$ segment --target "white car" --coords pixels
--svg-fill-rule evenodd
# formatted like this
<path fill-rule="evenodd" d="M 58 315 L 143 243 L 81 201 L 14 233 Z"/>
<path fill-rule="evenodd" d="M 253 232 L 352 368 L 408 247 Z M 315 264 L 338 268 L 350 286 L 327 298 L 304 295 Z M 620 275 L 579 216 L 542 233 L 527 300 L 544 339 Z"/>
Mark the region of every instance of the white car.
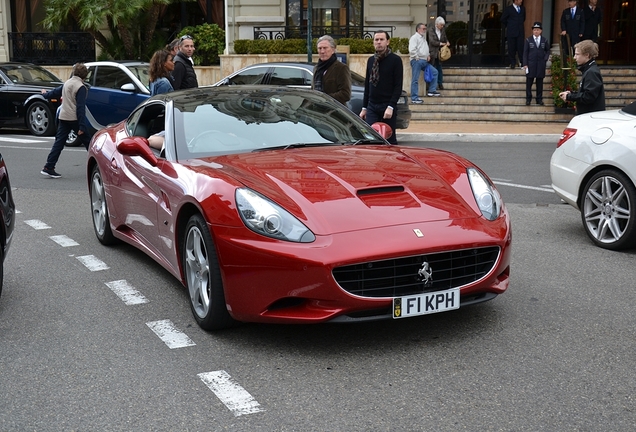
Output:
<path fill-rule="evenodd" d="M 553 189 L 564 201 L 580 210 L 584 228 L 594 243 L 602 248 L 618 250 L 636 247 L 636 102 L 620 110 L 600 111 L 576 116 L 570 122 L 564 132 L 551 159 L 550 168 Z"/>

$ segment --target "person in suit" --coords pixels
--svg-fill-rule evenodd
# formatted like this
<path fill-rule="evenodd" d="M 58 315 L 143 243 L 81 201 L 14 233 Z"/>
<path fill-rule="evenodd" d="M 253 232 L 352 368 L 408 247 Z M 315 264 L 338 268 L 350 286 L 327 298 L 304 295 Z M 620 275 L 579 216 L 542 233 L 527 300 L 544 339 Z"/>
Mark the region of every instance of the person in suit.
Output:
<path fill-rule="evenodd" d="M 450 42 L 449 42 L 444 29 L 445 25 L 445 21 L 443 17 L 439 16 L 435 20 L 435 24 L 433 28 L 428 29 L 428 41 L 430 52 L 431 64 L 434 66 L 438 73 L 437 84 L 437 89 L 444 90 L 443 81 L 443 76 L 442 65 L 439 56 L 441 47 L 446 46 L 450 47 Z"/>
<path fill-rule="evenodd" d="M 542 36 L 542 26 L 541 22 L 534 22 L 532 29 L 533 35 L 527 38 L 524 43 L 523 60 L 523 67 L 526 73 L 526 105 L 530 105 L 532 98 L 532 85 L 536 79 L 536 103 L 539 105 L 544 105 L 543 96 L 543 83 L 546 73 L 546 64 L 550 55 L 550 46 L 546 38 Z"/>
<path fill-rule="evenodd" d="M 524 39 L 524 24 L 526 16 L 526 12 L 525 8 L 522 4 L 522 0 L 513 0 L 513 3 L 506 7 L 501 17 L 501 22 L 504 27 L 506 27 L 506 34 L 508 49 L 509 64 L 511 68 L 515 68 L 517 64 L 517 57 L 520 64 L 522 62 Z"/>
<path fill-rule="evenodd" d="M 599 33 L 599 27 L 602 21 L 602 13 L 601 9 L 597 5 L 597 0 L 589 0 L 589 3 L 587 7 L 583 8 L 584 22 L 584 31 L 583 35 L 582 40 L 591 40 L 597 42 L 598 37 Z"/>
<path fill-rule="evenodd" d="M 598 66 L 595 61 L 599 51 L 597 43 L 590 40 L 585 40 L 576 44 L 574 48 L 574 57 L 578 68 L 582 75 L 578 92 L 563 91 L 558 96 L 564 101 L 576 102 L 576 111 L 577 115 L 597 111 L 602 111 L 606 110 L 603 80 Z"/>
<path fill-rule="evenodd" d="M 562 36 L 569 35 L 569 42 L 568 51 L 569 55 L 572 55 L 574 45 L 581 41 L 584 33 L 585 21 L 581 8 L 577 7 L 577 0 L 568 0 L 568 7 L 563 10 L 560 22 Z"/>

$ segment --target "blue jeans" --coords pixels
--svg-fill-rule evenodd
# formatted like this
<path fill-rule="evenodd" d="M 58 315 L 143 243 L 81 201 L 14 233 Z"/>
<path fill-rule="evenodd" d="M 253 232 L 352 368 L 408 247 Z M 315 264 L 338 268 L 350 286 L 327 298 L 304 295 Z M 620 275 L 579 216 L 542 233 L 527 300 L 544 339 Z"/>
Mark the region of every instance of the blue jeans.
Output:
<path fill-rule="evenodd" d="M 438 78 L 437 82 L 438 86 L 443 83 L 443 73 L 441 61 L 437 57 L 432 63 L 433 67 L 434 66 L 438 73 Z"/>
<path fill-rule="evenodd" d="M 418 85 L 420 73 L 424 74 L 423 73 L 428 64 L 427 60 L 422 59 L 418 60 L 411 60 L 410 62 L 412 69 L 411 92 L 411 99 L 416 101 L 419 97 L 419 85 Z M 437 90 L 438 82 L 438 74 L 437 70 L 433 67 L 433 81 L 429 83 L 429 92 L 434 92 Z"/>

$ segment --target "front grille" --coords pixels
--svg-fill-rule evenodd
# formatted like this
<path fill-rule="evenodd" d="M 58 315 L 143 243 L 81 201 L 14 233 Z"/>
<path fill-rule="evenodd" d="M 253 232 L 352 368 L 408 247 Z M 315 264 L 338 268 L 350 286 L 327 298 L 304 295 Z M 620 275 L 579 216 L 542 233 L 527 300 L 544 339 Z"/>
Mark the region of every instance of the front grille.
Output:
<path fill-rule="evenodd" d="M 352 294 L 364 297 L 396 297 L 450 289 L 463 286 L 479 280 L 488 274 L 495 265 L 500 251 L 499 247 L 480 248 L 430 254 L 363 263 L 335 268 L 332 273 L 336 281 L 343 289 Z M 418 273 L 424 262 L 428 263 L 432 272 L 432 284 L 426 284 L 418 279 Z"/>

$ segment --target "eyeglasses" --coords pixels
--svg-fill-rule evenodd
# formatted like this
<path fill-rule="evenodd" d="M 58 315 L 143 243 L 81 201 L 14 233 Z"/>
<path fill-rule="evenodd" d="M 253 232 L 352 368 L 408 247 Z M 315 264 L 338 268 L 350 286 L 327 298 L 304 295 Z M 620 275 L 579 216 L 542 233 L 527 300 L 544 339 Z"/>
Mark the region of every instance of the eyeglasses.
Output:
<path fill-rule="evenodd" d="M 178 40 L 183 41 L 187 39 L 193 40 L 192 36 L 188 35 L 184 35 Z"/>

